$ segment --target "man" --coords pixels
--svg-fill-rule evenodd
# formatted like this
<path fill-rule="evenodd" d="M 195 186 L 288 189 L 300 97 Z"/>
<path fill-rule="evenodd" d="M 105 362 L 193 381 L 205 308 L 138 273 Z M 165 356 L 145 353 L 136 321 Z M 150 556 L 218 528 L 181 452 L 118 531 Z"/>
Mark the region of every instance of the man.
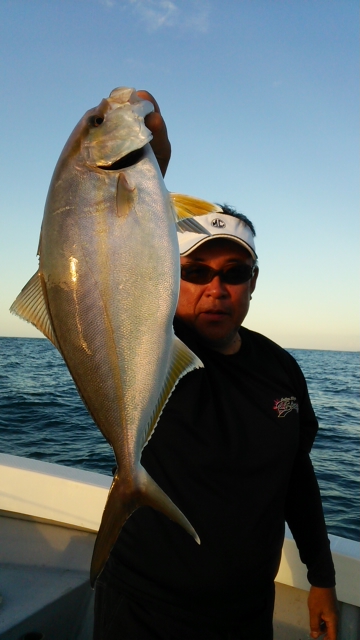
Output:
<path fill-rule="evenodd" d="M 336 605 L 334 573 L 316 480 L 308 455 L 318 428 L 302 373 L 293 358 L 285 351 L 266 338 L 242 327 L 259 272 L 252 223 L 245 217 L 224 206 L 222 212 L 196 217 L 204 232 L 178 231 L 181 259 L 181 288 L 174 326 L 176 334 L 200 357 L 206 367 L 186 375 L 178 384 L 164 410 L 154 434 L 143 453 L 142 462 L 152 477 L 186 515 L 201 537 L 200 547 L 177 525 L 150 508 L 140 508 L 128 520 L 97 583 L 94 640 L 271 640 L 275 578 L 280 560 L 285 518 L 292 530 L 311 584 L 309 603 L 312 638 L 321 636 L 321 623 L 326 623 L 327 640 L 336 640 Z M 170 153 L 165 126 L 155 102 L 156 111 L 146 123 L 154 132 L 154 149 L 164 173 Z"/>

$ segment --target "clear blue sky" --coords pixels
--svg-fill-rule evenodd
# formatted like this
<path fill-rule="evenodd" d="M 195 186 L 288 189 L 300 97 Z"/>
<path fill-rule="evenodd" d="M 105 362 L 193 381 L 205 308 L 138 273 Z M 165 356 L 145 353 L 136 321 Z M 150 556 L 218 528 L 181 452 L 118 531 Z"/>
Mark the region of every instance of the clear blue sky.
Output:
<path fill-rule="evenodd" d="M 146 87 L 157 97 L 168 126 L 174 152 L 166 179 L 168 189 L 235 206 L 253 220 L 257 231 L 257 248 L 260 260 L 260 277 L 245 326 L 260 331 L 285 347 L 359 350 L 358 95 L 358 1 L 347 0 L 1 0 L 0 21 L 2 132 L 0 211 L 1 272 L 0 335 L 41 336 L 34 328 L 9 314 L 9 305 L 37 268 L 36 252 L 45 199 L 52 172 L 65 141 L 82 114 L 118 86 Z"/>

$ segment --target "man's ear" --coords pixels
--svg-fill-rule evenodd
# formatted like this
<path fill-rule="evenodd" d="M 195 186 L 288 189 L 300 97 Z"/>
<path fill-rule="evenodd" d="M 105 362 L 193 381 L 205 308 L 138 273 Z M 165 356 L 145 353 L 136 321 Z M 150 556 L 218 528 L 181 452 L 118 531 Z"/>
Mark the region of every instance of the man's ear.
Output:
<path fill-rule="evenodd" d="M 250 284 L 250 292 L 253 293 L 256 287 L 256 284 L 259 273 L 259 268 L 260 267 L 256 266 L 254 271 L 254 275 L 252 277 Z"/>

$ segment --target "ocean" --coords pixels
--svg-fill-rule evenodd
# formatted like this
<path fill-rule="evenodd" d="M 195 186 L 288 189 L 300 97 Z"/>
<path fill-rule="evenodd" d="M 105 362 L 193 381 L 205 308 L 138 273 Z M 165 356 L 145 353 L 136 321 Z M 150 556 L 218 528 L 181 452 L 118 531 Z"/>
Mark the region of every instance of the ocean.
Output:
<path fill-rule="evenodd" d="M 81 401 L 62 358 L 53 346 L 45 339 L 21 338 L 0 338 L 0 452 L 76 467 L 110 475 L 115 462 L 112 450 L 92 421 Z M 320 486 L 328 529 L 330 533 L 355 540 L 360 538 L 360 490 L 359 457 L 360 411 L 359 384 L 360 373 L 358 352 L 348 352 L 288 349 L 300 364 L 307 380 L 311 399 L 321 426 L 311 455 Z"/>

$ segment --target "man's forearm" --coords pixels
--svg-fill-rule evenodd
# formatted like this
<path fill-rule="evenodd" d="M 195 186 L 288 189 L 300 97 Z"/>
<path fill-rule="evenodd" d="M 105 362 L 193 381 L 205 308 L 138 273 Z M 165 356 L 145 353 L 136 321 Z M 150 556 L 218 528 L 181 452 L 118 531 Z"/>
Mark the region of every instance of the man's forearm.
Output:
<path fill-rule="evenodd" d="M 323 512 L 320 493 L 316 477 L 309 456 L 306 452 L 299 452 L 295 462 L 288 492 L 285 511 L 285 516 L 298 547 L 301 559 L 308 567 L 308 578 L 310 583 L 316 587 L 329 588 L 335 586 L 335 574 L 329 544 Z"/>

